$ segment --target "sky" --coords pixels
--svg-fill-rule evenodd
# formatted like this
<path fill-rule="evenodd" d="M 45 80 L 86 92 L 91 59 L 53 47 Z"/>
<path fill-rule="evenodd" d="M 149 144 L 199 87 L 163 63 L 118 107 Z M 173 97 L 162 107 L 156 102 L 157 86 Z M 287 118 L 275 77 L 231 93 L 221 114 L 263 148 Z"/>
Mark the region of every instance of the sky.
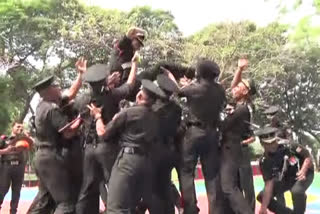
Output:
<path fill-rule="evenodd" d="M 154 9 L 160 9 L 169 10 L 174 15 L 176 23 L 185 36 L 187 36 L 200 30 L 209 24 L 224 21 L 233 21 L 250 20 L 256 22 L 259 26 L 264 26 L 278 18 L 278 11 L 276 5 L 281 0 L 191 0 L 130 0 L 82 0 L 91 5 L 95 5 L 103 7 L 103 8 L 116 9 L 127 11 L 136 6 L 142 6 L 146 5 L 150 6 Z M 300 10 L 285 17 L 284 22 L 295 23 L 303 16 L 314 12 L 314 8 L 312 8 L 312 0 L 303 0 L 304 3 Z M 284 2 L 296 2 L 292 0 L 288 0 Z"/>

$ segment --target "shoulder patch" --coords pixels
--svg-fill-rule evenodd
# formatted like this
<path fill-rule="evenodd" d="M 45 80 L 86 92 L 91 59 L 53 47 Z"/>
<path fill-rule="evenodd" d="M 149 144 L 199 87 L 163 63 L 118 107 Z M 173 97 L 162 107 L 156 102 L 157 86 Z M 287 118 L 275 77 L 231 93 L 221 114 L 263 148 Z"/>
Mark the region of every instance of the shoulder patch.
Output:
<path fill-rule="evenodd" d="M 56 103 L 52 102 L 50 103 L 53 108 L 59 108 L 59 107 Z"/>
<path fill-rule="evenodd" d="M 8 137 L 5 135 L 1 135 L 0 139 L 1 137 L 1 140 L 6 140 Z"/>
<path fill-rule="evenodd" d="M 262 156 L 259 161 L 261 162 L 259 163 L 263 163 L 265 160 L 266 159 L 265 156 Z"/>

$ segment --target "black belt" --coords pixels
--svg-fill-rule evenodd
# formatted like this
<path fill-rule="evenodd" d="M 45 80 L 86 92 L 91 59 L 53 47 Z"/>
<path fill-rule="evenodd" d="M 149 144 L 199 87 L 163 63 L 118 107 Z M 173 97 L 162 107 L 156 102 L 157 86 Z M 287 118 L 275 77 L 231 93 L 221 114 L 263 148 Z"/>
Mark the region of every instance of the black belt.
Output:
<path fill-rule="evenodd" d="M 123 147 L 123 152 L 127 154 L 136 154 L 143 155 L 147 155 L 147 153 L 140 148 L 138 147 Z"/>
<path fill-rule="evenodd" d="M 22 161 L 16 160 L 2 160 L 1 163 L 3 164 L 7 164 L 12 166 L 19 165 L 23 162 Z"/>
<path fill-rule="evenodd" d="M 246 148 L 250 147 L 246 144 L 242 145 L 242 148 Z"/>
<path fill-rule="evenodd" d="M 204 123 L 200 122 L 188 122 L 185 124 L 189 127 L 193 126 L 198 127 L 203 129 L 212 128 L 212 127 Z"/>
<path fill-rule="evenodd" d="M 95 145 L 103 142 L 104 141 L 98 138 L 96 138 L 89 136 L 91 137 L 89 137 L 85 140 L 85 144 L 90 144 Z"/>

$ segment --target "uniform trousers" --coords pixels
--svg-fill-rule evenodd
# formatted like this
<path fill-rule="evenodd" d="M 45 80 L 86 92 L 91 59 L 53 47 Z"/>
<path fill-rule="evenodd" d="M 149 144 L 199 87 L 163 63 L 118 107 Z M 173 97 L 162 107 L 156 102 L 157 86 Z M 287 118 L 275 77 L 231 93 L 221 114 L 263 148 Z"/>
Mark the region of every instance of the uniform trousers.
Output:
<path fill-rule="evenodd" d="M 184 214 L 192 214 L 200 212 L 197 206 L 197 202 L 194 181 L 195 177 L 195 169 L 198 162 L 199 156 L 205 181 L 205 185 L 208 197 L 209 213 L 211 214 L 222 213 L 222 202 L 219 175 L 219 169 L 220 159 L 218 149 L 218 141 L 217 132 L 211 128 L 205 128 L 194 126 L 189 126 L 186 131 L 182 146 L 182 157 L 180 181 L 182 194 L 184 205 Z"/>
<path fill-rule="evenodd" d="M 111 170 L 117 155 L 118 149 L 118 145 L 110 143 L 103 142 L 96 144 L 87 144 L 84 151 L 83 168 L 83 181 L 80 193 L 78 202 L 76 206 L 76 210 L 77 214 L 86 214 L 90 213 L 94 214 L 99 213 L 99 199 L 100 191 L 99 189 L 101 182 L 107 184 L 110 177 Z"/>
<path fill-rule="evenodd" d="M 73 142 L 68 142 L 68 147 L 64 147 L 61 151 L 61 155 L 64 159 L 68 172 L 70 176 L 71 184 L 72 198 L 73 203 L 76 204 L 79 194 L 82 182 L 82 150 L 81 146 L 77 140 Z M 56 204 L 51 194 L 47 191 L 43 190 L 38 192 L 27 212 L 29 214 L 49 214 L 54 212 L 56 208 Z"/>
<path fill-rule="evenodd" d="M 166 140 L 165 138 L 164 143 L 158 143 L 153 146 L 152 161 L 153 165 L 152 166 L 152 196 L 151 207 L 149 210 L 150 214 L 174 214 L 175 212 L 174 207 L 177 199 L 176 197 L 180 198 L 180 196 L 171 180 L 171 173 L 173 168 L 177 166 L 179 159 L 179 154 L 177 154 L 173 140 Z"/>
<path fill-rule="evenodd" d="M 254 186 L 253 175 L 250 158 L 250 148 L 247 146 L 242 146 L 242 158 L 239 170 L 240 186 L 240 188 L 243 193 L 245 198 L 248 202 L 252 210 L 255 211 L 255 200 L 256 202 L 255 195 Z"/>
<path fill-rule="evenodd" d="M 20 197 L 20 193 L 24 178 L 25 162 L 19 161 L 2 161 L 4 162 L 0 162 L 0 209 L 1 211 L 1 206 L 3 202 L 4 198 L 8 191 L 11 185 L 12 193 L 10 205 L 10 214 L 16 214 Z"/>
<path fill-rule="evenodd" d="M 70 174 L 67 163 L 65 159 L 62 155 L 57 153 L 55 149 L 49 148 L 43 148 L 36 151 L 35 161 L 35 165 L 36 173 L 39 178 L 40 183 L 39 186 L 39 196 L 46 196 L 50 195 L 54 201 L 56 206 L 54 213 L 57 214 L 70 214 L 74 213 L 75 209 L 75 202 L 72 193 L 72 183 Z M 44 213 L 43 209 L 38 209 L 37 212 L 29 212 L 33 214 L 38 213 Z M 46 208 L 46 206 L 43 207 Z"/>
<path fill-rule="evenodd" d="M 269 204 L 268 209 L 276 214 L 304 214 L 306 209 L 306 199 L 307 201 L 306 191 L 308 188 L 312 183 L 314 176 L 314 172 L 313 170 L 309 170 L 306 176 L 306 180 L 300 181 L 295 180 L 296 176 L 294 175 L 289 178 L 285 179 L 281 181 L 277 181 L 274 183 L 273 192 L 273 196 L 283 193 L 289 190 L 291 191 L 292 198 L 293 204 L 293 211 L 279 203 L 278 201 L 273 198 L 271 200 Z M 257 197 L 258 202 L 262 202 L 263 196 L 263 192 L 265 191 L 261 191 Z"/>
<path fill-rule="evenodd" d="M 252 214 L 254 213 L 248 202 L 244 197 L 243 193 L 240 191 L 239 184 L 239 177 L 238 175 L 242 158 L 242 153 L 241 149 L 240 140 L 235 139 L 231 140 L 230 138 L 231 142 L 223 141 L 222 149 L 221 168 L 220 173 L 221 185 L 224 197 L 225 197 L 228 204 L 230 206 L 234 213 L 241 214 Z"/>
<path fill-rule="evenodd" d="M 141 200 L 151 198 L 151 190 L 152 186 L 151 181 L 151 161 L 148 155 L 140 154 L 136 153 L 134 154 L 130 154 L 126 153 L 124 148 L 120 150 L 120 151 L 112 169 L 111 175 L 109 183 L 109 192 L 107 204 L 107 214 L 130 214 L 135 213 L 135 210 L 138 204 Z"/>

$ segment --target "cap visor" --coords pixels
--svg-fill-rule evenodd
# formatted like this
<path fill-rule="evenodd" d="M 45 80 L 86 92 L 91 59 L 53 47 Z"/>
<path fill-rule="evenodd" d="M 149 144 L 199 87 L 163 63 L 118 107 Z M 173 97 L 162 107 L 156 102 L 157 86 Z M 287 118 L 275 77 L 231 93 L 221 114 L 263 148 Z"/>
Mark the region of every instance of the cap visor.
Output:
<path fill-rule="evenodd" d="M 138 37 L 136 39 L 138 40 L 141 46 L 144 46 L 144 44 L 142 40 Z"/>
<path fill-rule="evenodd" d="M 278 138 L 278 144 L 280 144 L 285 145 L 290 143 L 290 140 L 281 138 Z"/>
<path fill-rule="evenodd" d="M 275 138 L 265 139 L 260 139 L 261 142 L 268 144 L 270 144 L 276 141 L 277 140 L 276 136 Z"/>
<path fill-rule="evenodd" d="M 250 87 L 249 81 L 245 80 L 240 81 L 248 88 L 248 90 L 252 89 Z"/>

